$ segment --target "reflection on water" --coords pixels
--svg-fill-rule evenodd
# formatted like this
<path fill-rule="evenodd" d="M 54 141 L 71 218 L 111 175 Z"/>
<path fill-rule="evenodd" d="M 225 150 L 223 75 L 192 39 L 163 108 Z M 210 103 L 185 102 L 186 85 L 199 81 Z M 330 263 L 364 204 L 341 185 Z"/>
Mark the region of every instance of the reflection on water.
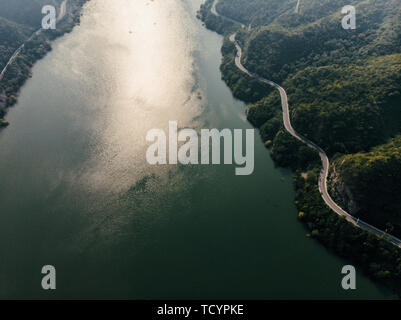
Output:
<path fill-rule="evenodd" d="M 340 286 L 341 267 L 348 262 L 331 255 L 320 245 L 304 236 L 307 231 L 297 222 L 291 174 L 285 170 L 276 170 L 263 144 L 256 138 L 255 174 L 244 177 L 235 176 L 235 166 L 148 166 L 145 159 L 147 131 L 152 128 L 167 130 L 169 120 L 178 121 L 180 127 L 236 128 L 243 129 L 252 127 L 244 120 L 244 104 L 236 100 L 222 81 L 220 71 L 222 37 L 203 28 L 194 16 L 203 0 L 91 0 L 85 7 L 81 25 L 55 43 L 54 50 L 34 67 L 33 76 L 24 87 L 18 103 L 8 116 L 11 126 L 0 133 L 0 298 L 302 298 L 385 298 L 390 296 L 358 273 L 358 291 L 344 292 Z M 54 293 L 41 291 L 41 267 L 50 263 L 57 268 L 57 289 Z"/>
<path fill-rule="evenodd" d="M 93 121 L 96 143 L 93 150 L 93 154 L 82 177 L 95 187 L 105 188 L 125 188 L 154 169 L 147 168 L 144 159 L 146 143 L 145 138 L 146 132 L 153 128 L 167 128 L 168 120 L 178 120 L 181 126 L 196 126 L 193 120 L 201 111 L 201 103 L 197 96 L 197 90 L 194 75 L 194 65 L 193 52 L 195 48 L 193 20 L 177 0 L 155 1 L 97 1 L 89 4 L 87 10 L 88 19 L 84 19 L 78 37 L 64 44 L 65 48 L 59 51 L 59 60 L 70 62 L 60 71 L 63 75 L 73 69 L 73 78 L 83 84 L 82 88 L 92 90 L 84 93 L 89 99 L 88 104 L 94 108 L 98 113 Z M 93 88 L 93 82 L 98 85 Z"/>

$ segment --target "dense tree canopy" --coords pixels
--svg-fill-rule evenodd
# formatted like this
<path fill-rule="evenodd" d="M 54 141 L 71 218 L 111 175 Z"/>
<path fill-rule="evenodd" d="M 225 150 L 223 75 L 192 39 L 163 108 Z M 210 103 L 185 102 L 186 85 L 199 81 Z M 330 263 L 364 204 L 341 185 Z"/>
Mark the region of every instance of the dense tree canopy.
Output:
<path fill-rule="evenodd" d="M 351 193 L 354 202 L 356 202 L 357 206 L 353 213 L 361 218 L 379 226 L 384 230 L 391 224 L 391 232 L 401 238 L 401 136 L 398 135 L 385 144 L 374 148 L 371 152 L 365 153 L 350 154 L 340 157 L 335 161 L 333 170 L 346 185 Z M 346 200 L 343 205 L 347 206 Z"/>
<path fill-rule="evenodd" d="M 288 93 L 291 122 L 297 131 L 322 147 L 333 160 L 330 189 L 337 201 L 349 210 L 356 210 L 356 214 L 383 229 L 401 236 L 401 173 L 400 148 L 401 118 L 401 0 L 302 0 L 298 13 L 294 11 L 297 1 L 255 0 L 220 0 L 216 8 L 222 14 L 245 24 L 248 28 L 236 28 L 237 40 L 243 49 L 243 64 L 253 73 L 281 84 Z M 222 65 L 223 78 L 232 89 L 235 96 L 252 103 L 247 112 L 248 120 L 259 129 L 262 139 L 271 150 L 272 157 L 278 165 L 304 170 L 304 174 L 297 170 L 295 182 L 299 215 L 311 230 L 311 234 L 335 251 L 362 264 L 370 275 L 401 288 L 401 265 L 400 250 L 372 235 L 355 228 L 332 212 L 324 203 L 320 196 L 317 185 L 320 168 L 320 162 L 315 152 L 288 134 L 283 127 L 280 95 L 276 90 L 260 87 L 237 69 L 234 63 L 236 48 L 226 40 L 222 50 L 224 57 Z M 226 28 L 224 18 L 214 18 L 210 13 L 211 0 L 207 0 L 203 8 L 203 20 L 214 19 L 213 29 L 227 35 L 233 33 L 233 24 Z M 343 16 L 341 10 L 344 5 L 355 5 L 357 16 L 357 29 L 343 30 L 341 23 Z M 349 194 L 354 198 L 350 203 Z"/>

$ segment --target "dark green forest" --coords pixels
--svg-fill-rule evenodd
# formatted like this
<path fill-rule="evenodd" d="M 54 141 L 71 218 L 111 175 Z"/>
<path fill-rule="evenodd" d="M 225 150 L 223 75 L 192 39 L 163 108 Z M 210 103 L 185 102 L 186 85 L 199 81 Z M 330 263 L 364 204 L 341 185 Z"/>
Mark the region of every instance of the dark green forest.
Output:
<path fill-rule="evenodd" d="M 321 197 L 317 185 L 320 168 L 316 168 L 313 170 L 309 171 L 307 177 L 302 177 L 300 170 L 295 174 L 294 181 L 296 192 L 296 204 L 299 211 L 299 220 L 306 224 L 312 238 L 317 239 L 332 251 L 348 259 L 359 266 L 372 278 L 394 289 L 400 296 L 401 292 L 401 254 L 399 248 L 372 233 L 364 231 L 347 222 L 344 218 L 335 214 L 326 206 Z"/>
<path fill-rule="evenodd" d="M 320 196 L 317 185 L 320 168 L 320 159 L 315 152 L 288 134 L 283 127 L 280 95 L 276 90 L 262 87 L 237 69 L 234 62 L 236 50 L 226 35 L 237 32 L 237 40 L 243 49 L 243 64 L 253 73 L 276 82 L 284 87 L 288 95 L 291 121 L 296 131 L 316 143 L 324 149 L 333 163 L 330 184 L 330 192 L 337 202 L 353 214 L 397 236 L 401 237 L 401 172 L 400 149 L 401 117 L 401 0 L 372 0 L 356 1 L 334 0 L 301 0 L 298 13 L 295 9 L 297 1 L 255 0 L 220 0 L 217 5 L 218 12 L 245 25 L 245 29 L 227 22 L 222 17 L 216 18 L 209 12 L 213 1 L 207 0 L 200 10 L 201 16 L 207 27 L 226 36 L 223 47 L 222 77 L 232 90 L 234 96 L 252 104 L 247 111 L 247 119 L 259 129 L 262 140 L 270 150 L 273 159 L 277 165 L 292 168 L 295 172 L 296 203 L 301 213 L 301 220 L 305 222 L 312 235 L 334 251 L 362 265 L 367 273 L 374 277 L 401 289 L 401 250 L 367 233 L 355 228 L 332 212 L 324 203 Z M 340 10 L 346 5 L 353 5 L 356 9 L 356 29 L 343 30 L 341 21 L 344 16 Z"/>
<path fill-rule="evenodd" d="M 340 195 L 339 200 L 344 202 L 344 207 L 353 212 L 354 215 L 401 238 L 401 182 L 400 178 L 401 162 L 401 136 L 398 135 L 387 143 L 373 148 L 370 152 L 364 153 L 349 154 L 337 157 L 334 162 L 331 175 L 333 188 L 335 188 L 342 183 L 335 183 L 335 179 L 341 178 L 341 182 L 345 184 L 349 190 L 348 195 L 352 195 L 352 199 L 345 199 Z M 358 206 L 354 208 L 348 204 L 353 200 Z M 332 194 L 336 194 L 335 189 Z"/>

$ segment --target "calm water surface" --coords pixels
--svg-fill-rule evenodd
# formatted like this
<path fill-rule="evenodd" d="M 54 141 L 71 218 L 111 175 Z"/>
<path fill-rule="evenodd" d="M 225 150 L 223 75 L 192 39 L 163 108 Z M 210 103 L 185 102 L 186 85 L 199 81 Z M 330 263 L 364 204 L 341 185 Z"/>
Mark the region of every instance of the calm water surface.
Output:
<path fill-rule="evenodd" d="M 391 294 L 358 273 L 356 292 L 345 292 L 340 287 L 342 266 L 349 263 L 329 253 L 319 244 L 305 236 L 307 232 L 297 220 L 291 172 L 275 168 L 267 151 L 256 136 L 255 174 L 245 177 L 234 176 L 234 166 L 208 166 L 152 167 L 146 164 L 146 132 L 153 127 L 167 129 L 169 119 L 178 121 L 180 127 L 206 128 L 251 128 L 244 118 L 245 105 L 235 99 L 221 79 L 220 70 L 222 37 L 204 29 L 195 16 L 202 0 L 92 0 L 85 6 L 81 26 L 54 43 L 54 50 L 34 66 L 32 79 L 24 86 L 18 103 L 9 113 L 10 127 L 0 133 L 0 298 L 392 298 Z M 48 263 L 57 268 L 57 291 L 46 292 L 41 289 L 41 267 Z"/>

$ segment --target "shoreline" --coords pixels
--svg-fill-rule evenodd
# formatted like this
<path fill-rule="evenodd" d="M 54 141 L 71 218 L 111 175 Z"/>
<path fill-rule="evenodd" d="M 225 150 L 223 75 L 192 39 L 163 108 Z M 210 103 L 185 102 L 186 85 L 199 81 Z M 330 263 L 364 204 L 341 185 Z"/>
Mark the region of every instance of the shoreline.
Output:
<path fill-rule="evenodd" d="M 299 211 L 298 219 L 311 231 L 307 236 L 316 239 L 327 248 L 333 251 L 339 256 L 346 258 L 360 265 L 365 273 L 372 279 L 391 288 L 401 297 L 401 288 L 394 282 L 399 281 L 396 273 L 390 278 L 380 278 L 370 270 L 369 264 L 358 256 L 351 254 L 355 248 L 345 251 L 338 250 L 337 246 L 330 237 L 319 235 L 318 230 L 323 226 L 328 230 L 336 231 L 334 237 L 337 241 L 346 243 L 352 242 L 354 238 L 360 238 L 359 242 L 356 246 L 362 253 L 366 243 L 375 244 L 377 253 L 384 250 L 391 251 L 394 269 L 396 268 L 401 246 L 400 240 L 350 215 L 341 215 L 328 205 L 322 191 L 322 172 L 319 166 L 314 165 L 306 174 L 302 174 L 299 168 L 292 168 L 294 179 L 294 188 L 296 193 L 295 204 Z M 217 12 L 216 7 L 219 0 L 208 0 L 201 6 L 201 19 L 204 23 L 206 28 L 221 34 L 232 43 L 233 48 L 225 48 L 226 40 L 222 47 L 223 59 L 221 66 L 222 77 L 224 80 L 224 72 L 223 68 L 226 57 L 233 60 L 238 70 L 248 77 L 254 77 L 279 89 L 281 97 L 283 95 L 279 87 L 275 83 L 250 73 L 241 63 L 242 50 L 235 38 L 237 31 L 245 27 L 241 22 L 235 22 L 242 27 L 233 32 L 230 27 L 226 30 L 222 16 Z M 327 160 L 319 154 L 323 164 L 326 168 L 324 184 L 328 195 L 327 185 L 328 167 L 329 161 L 326 155 Z M 371 262 L 381 264 L 383 256 L 376 257 L 373 253 L 370 258 Z M 245 100 L 235 92 L 229 82 L 225 81 L 234 95 L 241 100 Z M 222 25 L 212 23 L 212 28 L 207 22 L 212 19 L 219 19 Z M 320 154 L 320 150 L 325 154 L 321 148 L 311 142 Z M 348 231 L 345 235 L 341 235 L 341 229 Z M 280 167 L 284 167 L 274 159 L 272 160 Z M 312 207 L 308 213 L 305 207 L 310 207 L 312 202 Z M 260 128 L 248 118 L 254 127 Z M 229 17 L 228 22 L 234 23 Z M 322 224 L 321 218 L 326 219 Z M 306 188 L 310 194 L 305 193 Z M 212 14 L 211 18 L 208 12 Z M 308 177 L 309 172 L 311 177 Z"/>
<path fill-rule="evenodd" d="M 32 70 L 36 62 L 45 57 L 52 49 L 51 45 L 53 41 L 72 31 L 74 27 L 80 23 L 80 17 L 83 7 L 88 0 L 82 0 L 77 3 L 71 3 L 65 0 L 60 5 L 57 20 L 58 25 L 56 30 L 44 30 L 41 28 L 33 32 L 31 36 L 24 41 L 14 52 L 7 62 L 0 74 L 0 131 L 10 125 L 6 118 L 9 109 L 17 103 L 19 94 L 27 80 L 32 77 Z M 14 67 L 17 71 L 16 76 L 10 75 L 14 70 L 10 70 L 10 67 Z M 20 62 L 19 59 L 22 56 L 27 62 Z M 19 82 L 15 86 L 13 82 Z"/>

